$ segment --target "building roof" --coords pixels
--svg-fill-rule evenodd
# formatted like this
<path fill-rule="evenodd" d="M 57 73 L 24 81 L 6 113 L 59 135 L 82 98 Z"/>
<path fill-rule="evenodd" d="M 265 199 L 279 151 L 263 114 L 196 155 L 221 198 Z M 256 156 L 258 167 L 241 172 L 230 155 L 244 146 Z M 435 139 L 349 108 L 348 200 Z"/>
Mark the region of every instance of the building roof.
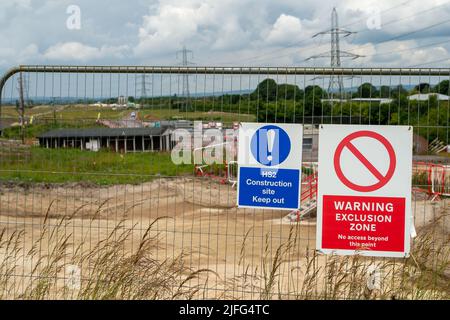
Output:
<path fill-rule="evenodd" d="M 346 99 L 332 98 L 325 98 L 321 99 L 322 104 L 324 102 L 344 102 L 348 101 Z"/>
<path fill-rule="evenodd" d="M 38 138 L 60 138 L 64 137 L 77 138 L 83 138 L 106 137 L 117 137 L 124 136 L 128 137 L 135 136 L 158 136 L 163 135 L 168 128 L 164 126 L 162 127 L 156 127 L 134 128 L 96 128 L 74 129 L 57 129 L 46 132 L 38 136 Z"/>
<path fill-rule="evenodd" d="M 416 94 L 408 96 L 408 100 L 428 101 L 431 95 L 432 96 L 436 96 L 438 100 L 448 100 L 446 101 L 450 100 L 450 97 L 447 95 L 436 93 L 428 93 L 424 94 Z"/>
<path fill-rule="evenodd" d="M 352 101 L 361 102 L 378 102 L 381 104 L 389 103 L 393 102 L 393 99 L 389 98 L 380 98 L 375 97 L 371 98 L 355 98 L 351 99 Z"/>
<path fill-rule="evenodd" d="M 352 98 L 351 101 L 360 102 L 379 102 L 380 104 L 389 103 L 390 103 L 394 100 L 389 98 L 383 98 L 373 97 L 371 98 Z M 339 99 L 333 98 L 335 99 L 321 99 L 321 102 L 346 102 L 350 100 L 343 99 Z"/>
<path fill-rule="evenodd" d="M 163 120 L 159 121 L 155 121 L 158 122 L 160 126 L 167 126 L 171 127 L 175 129 L 180 128 L 192 128 L 193 126 L 193 121 L 187 120 Z"/>

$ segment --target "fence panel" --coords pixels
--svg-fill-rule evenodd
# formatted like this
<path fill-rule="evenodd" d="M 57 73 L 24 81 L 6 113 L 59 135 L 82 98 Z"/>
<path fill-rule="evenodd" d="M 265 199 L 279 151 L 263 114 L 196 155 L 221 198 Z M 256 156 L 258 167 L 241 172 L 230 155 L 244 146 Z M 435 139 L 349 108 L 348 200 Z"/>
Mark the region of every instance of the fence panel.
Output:
<path fill-rule="evenodd" d="M 158 299 L 205 298 L 235 299 L 376 298 L 449 298 L 449 243 L 448 156 L 443 147 L 449 145 L 449 69 L 228 68 L 214 67 L 94 67 L 72 66 L 22 66 L 7 72 L 0 81 L 0 186 L 0 297 L 4 299 L 21 298 L 88 298 Z M 413 212 L 416 235 L 411 256 L 405 259 L 327 256 L 315 252 L 315 209 L 317 182 L 318 125 L 327 124 L 410 125 L 414 131 Z M 302 183 L 302 210 L 292 212 L 236 208 L 236 134 L 239 122 L 303 123 L 304 128 Z M 211 145 L 219 144 L 232 155 L 220 163 L 175 164 L 171 157 L 176 129 L 183 129 L 192 136 L 194 155 L 217 156 Z M 340 92 L 328 92 L 329 76 L 341 77 L 345 88 Z M 226 139 L 219 143 L 203 133 L 210 129 L 220 130 Z M 193 145 L 198 137 L 200 148 Z"/>

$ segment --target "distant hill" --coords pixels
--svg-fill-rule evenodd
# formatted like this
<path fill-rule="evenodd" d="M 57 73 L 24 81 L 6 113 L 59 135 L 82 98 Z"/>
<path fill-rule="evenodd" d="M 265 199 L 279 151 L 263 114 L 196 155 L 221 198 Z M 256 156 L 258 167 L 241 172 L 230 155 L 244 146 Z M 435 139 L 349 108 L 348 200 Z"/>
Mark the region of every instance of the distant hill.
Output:
<path fill-rule="evenodd" d="M 74 97 L 67 96 L 63 97 L 56 97 L 53 99 L 50 97 L 31 97 L 30 99 L 36 104 L 50 104 L 53 102 L 56 104 L 65 104 L 81 102 L 87 101 L 89 103 L 93 103 L 104 100 L 113 98 L 111 97 L 87 97 L 86 99 L 83 97 Z M 214 92 L 205 92 L 191 93 L 191 97 L 199 98 L 200 97 L 209 97 L 214 96 L 216 97 L 226 95 L 251 94 L 256 89 L 248 89 L 244 90 L 237 90 Z M 2 99 L 2 104 L 8 104 L 6 105 L 15 104 L 17 97 L 10 98 L 6 97 Z M 347 92 L 357 92 L 358 86 L 343 89 Z M 404 89 L 409 91 L 414 89 L 415 85 L 402 85 Z M 380 86 L 374 86 L 378 89 L 380 89 Z M 396 84 L 390 87 L 395 88 Z M 158 98 L 160 96 L 154 96 L 154 98 Z M 162 97 L 168 97 L 167 95 Z"/>

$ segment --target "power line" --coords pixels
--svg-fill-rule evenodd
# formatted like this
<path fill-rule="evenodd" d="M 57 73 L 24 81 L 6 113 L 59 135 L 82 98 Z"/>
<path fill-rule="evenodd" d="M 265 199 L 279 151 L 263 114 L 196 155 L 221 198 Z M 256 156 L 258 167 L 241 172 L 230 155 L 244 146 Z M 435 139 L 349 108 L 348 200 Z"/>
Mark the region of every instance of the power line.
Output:
<path fill-rule="evenodd" d="M 404 49 L 388 51 L 372 54 L 365 55 L 364 57 L 372 57 L 386 55 L 394 53 L 411 51 L 414 50 L 427 47 L 432 47 L 430 46 L 437 45 L 447 43 L 449 43 L 450 41 L 450 40 L 444 40 L 446 41 L 441 41 L 432 43 Z M 280 56 L 278 57 L 284 57 L 290 55 L 290 54 L 291 53 Z"/>
<path fill-rule="evenodd" d="M 186 109 L 187 110 L 190 105 L 190 100 L 189 79 L 189 75 L 184 73 L 182 76 L 183 81 L 182 82 L 182 95 L 185 99 L 185 103 Z M 179 51 L 176 54 L 178 60 L 180 53 L 182 57 L 182 60 L 181 65 L 184 66 L 192 65 L 193 63 L 192 62 L 188 60 L 188 55 L 190 54 L 192 60 L 193 58 L 193 51 L 189 50 L 184 46 L 183 45 L 183 49 Z"/>
<path fill-rule="evenodd" d="M 387 51 L 379 53 L 367 55 L 364 57 L 371 57 L 387 55 L 400 52 L 405 52 L 414 50 L 427 47 L 431 47 L 432 46 L 450 42 L 450 40 L 444 40 L 446 41 L 441 41 L 423 45 L 418 46 L 410 48 L 397 50 Z"/>
<path fill-rule="evenodd" d="M 144 74 L 143 74 L 135 76 L 140 78 L 140 80 L 138 84 L 140 87 L 138 90 L 139 93 L 140 91 L 140 98 L 146 98 L 150 95 L 148 95 L 148 90 L 147 88 L 152 85 L 152 82 L 148 80 L 147 79 L 148 75 Z"/>
<path fill-rule="evenodd" d="M 406 67 L 408 68 L 412 68 L 421 66 L 435 63 L 442 62 L 450 60 L 450 58 L 446 58 L 442 59 L 431 61 L 424 63 L 414 65 Z"/>
<path fill-rule="evenodd" d="M 444 41 L 436 42 L 424 45 L 418 46 L 411 48 L 396 50 L 383 52 L 370 55 L 367 55 L 367 57 L 371 57 L 378 56 L 386 55 L 394 53 L 411 51 L 414 50 L 422 48 L 429 47 L 435 45 L 446 43 L 450 42 L 450 40 L 446 40 Z"/>
<path fill-rule="evenodd" d="M 398 8 L 406 5 L 410 5 L 413 1 L 414 2 L 418 0 L 413 0 L 411 1 L 405 1 L 399 4 L 384 10 L 380 11 L 380 14 L 385 13 Z M 345 28 L 346 27 L 354 25 L 360 22 L 367 21 L 367 18 L 362 18 L 352 23 L 351 23 L 341 26 Z"/>
<path fill-rule="evenodd" d="M 340 50 L 340 38 L 341 36 L 345 37 L 353 33 L 353 32 L 339 28 L 338 17 L 336 9 L 337 8 L 333 8 L 331 15 L 331 29 L 315 34 L 313 37 L 320 35 L 330 34 L 331 38 L 330 43 L 331 47 L 329 52 L 324 53 L 312 56 L 306 60 L 318 58 L 330 57 L 330 64 L 332 68 L 337 67 L 341 67 L 341 57 L 350 57 L 354 59 L 362 56 Z M 339 95 L 339 98 L 342 97 L 343 89 L 343 80 L 341 75 L 332 73 L 330 77 L 329 83 L 328 92 L 333 99 L 333 93 L 337 91 Z"/>
<path fill-rule="evenodd" d="M 440 22 L 427 26 L 423 28 L 418 29 L 414 31 L 409 32 L 395 36 L 386 40 L 381 41 L 373 43 L 373 42 L 370 43 L 349 51 L 349 52 L 366 47 L 370 45 L 377 44 L 379 44 L 395 40 L 402 38 L 406 36 L 430 29 L 443 24 L 450 22 L 450 19 L 447 19 Z"/>
<path fill-rule="evenodd" d="M 430 29 L 437 26 L 450 22 L 450 18 L 446 20 L 442 21 L 432 25 L 427 26 L 423 28 L 415 30 L 416 31 L 409 32 L 395 36 L 386 40 L 379 41 L 374 43 L 372 42 L 368 44 L 359 47 L 355 49 L 352 49 L 346 52 L 350 53 L 362 48 L 375 44 L 376 45 L 387 42 L 391 41 L 413 34 L 426 30 Z M 409 49 L 403 49 L 406 51 L 413 50 L 416 48 L 411 48 Z M 372 55 L 367 55 L 367 57 L 378 55 L 379 54 L 374 54 Z M 390 52 L 384 52 L 386 53 L 381 53 L 383 54 L 387 54 Z M 447 41 L 443 41 L 442 43 L 449 42 Z M 283 56 L 287 56 L 291 54 L 290 52 L 289 54 Z M 317 49 L 317 47 L 313 48 L 310 49 Z M 277 56 L 280 57 L 284 57 L 282 56 Z M 305 59 L 305 61 L 307 60 L 309 59 Z"/>
<path fill-rule="evenodd" d="M 260 60 L 266 60 L 274 58 L 286 57 L 294 53 L 293 51 L 283 55 L 273 56 L 273 53 L 281 51 L 294 49 L 298 50 L 300 48 L 294 48 L 301 44 L 302 44 L 311 40 L 311 38 L 309 38 L 274 51 L 273 52 L 260 55 L 252 57 L 255 59 L 248 58 L 241 60 L 241 62 L 251 60 L 255 61 Z M 430 8 L 426 10 L 422 10 L 406 17 L 389 21 L 382 24 L 385 26 L 393 24 L 413 17 L 419 15 L 435 10 L 443 6 L 448 5 L 448 2 L 440 5 Z M 374 44 L 382 44 L 380 43 L 391 41 L 404 36 L 416 33 L 422 31 L 421 29 L 415 31 L 399 35 L 389 39 L 380 41 Z M 379 13 L 387 12 L 396 8 L 403 5 L 409 2 L 403 2 L 403 3 L 382 11 Z M 366 32 L 373 31 L 365 28 L 358 31 L 356 32 L 360 34 Z M 306 48 L 305 51 L 310 50 L 316 50 L 325 45 L 321 45 L 318 47 L 316 46 L 312 48 Z M 355 22 L 343 26 L 345 27 L 348 26 L 353 25 L 366 19 L 361 19 Z M 425 30 L 433 27 L 440 24 L 435 24 L 422 29 Z M 357 49 L 353 49 L 349 52 L 355 51 Z M 365 47 L 373 43 L 368 44 L 362 47 Z M 268 55 L 270 57 L 263 58 Z M 444 21 L 444 23 L 448 21 Z"/>
<path fill-rule="evenodd" d="M 383 23 L 383 27 L 400 22 L 401 21 L 406 20 L 419 15 L 423 15 L 425 13 L 438 9 L 443 6 L 447 5 L 450 3 L 445 3 L 440 5 L 432 7 L 426 10 L 422 10 L 411 15 L 398 19 L 394 19 L 385 23 Z M 367 32 L 372 31 L 372 30 L 365 28 L 364 28 L 354 32 L 360 34 Z M 390 39 L 375 43 L 376 44 L 382 43 L 394 40 L 396 39 Z M 409 33 L 405 34 L 402 34 L 395 37 L 394 38 L 398 37 L 402 37 L 406 35 L 407 35 L 411 34 Z M 353 51 L 357 49 L 353 49 L 349 51 Z M 367 46 L 370 44 L 367 44 L 363 46 Z M 411 33 L 417 33 L 415 32 L 417 31 L 413 32 Z M 374 56 L 372 55 L 367 55 L 370 56 Z M 424 27 L 427 28 L 429 27 Z M 374 43 L 369 43 L 372 44 Z"/>
<path fill-rule="evenodd" d="M 274 50 L 270 52 L 264 54 L 258 55 L 251 57 L 240 59 L 240 63 L 241 62 L 252 60 L 261 60 L 258 58 L 266 56 L 271 55 L 274 53 L 290 49 L 306 42 L 311 41 L 311 40 L 310 36 L 314 35 L 310 34 L 307 39 L 302 40 L 298 42 L 293 43 L 282 48 Z M 418 0 L 413 0 L 411 1 L 407 1 L 403 2 L 400 4 L 381 11 L 380 10 L 380 14 L 388 12 L 406 4 L 410 4 L 415 1 L 417 1 Z M 367 20 L 367 18 L 362 18 L 356 21 L 342 26 L 342 27 L 346 27 L 357 24 L 358 23 Z M 236 62 L 224 62 L 222 63 L 218 63 L 221 64 L 232 64 Z M 422 14 L 425 11 L 421 11 Z M 285 56 L 287 55 L 282 55 Z"/>

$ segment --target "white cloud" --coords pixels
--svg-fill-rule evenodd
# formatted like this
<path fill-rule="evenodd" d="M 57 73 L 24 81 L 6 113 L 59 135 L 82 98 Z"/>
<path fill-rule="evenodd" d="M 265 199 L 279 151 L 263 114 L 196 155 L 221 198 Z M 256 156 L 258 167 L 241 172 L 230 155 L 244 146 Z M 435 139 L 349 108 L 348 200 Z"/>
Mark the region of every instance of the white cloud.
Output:
<path fill-rule="evenodd" d="M 51 47 L 46 50 L 43 56 L 48 59 L 55 60 L 62 60 L 66 61 L 69 60 L 80 61 L 85 62 L 91 60 L 96 60 L 107 57 L 112 57 L 123 58 L 126 54 L 129 49 L 129 47 L 125 45 L 116 47 L 112 46 L 103 46 L 99 48 L 90 46 L 77 42 L 66 42 L 64 43 L 59 43 Z"/>
<path fill-rule="evenodd" d="M 281 14 L 278 18 L 274 24 L 267 37 L 267 42 L 271 44 L 290 44 L 301 39 L 302 37 L 302 27 L 300 19 L 296 17 L 288 15 Z"/>
<path fill-rule="evenodd" d="M 29 9 L 31 8 L 31 0 L 2 0 L 0 7 L 3 9 L 10 7 L 17 7 Z"/>
<path fill-rule="evenodd" d="M 4 48 L 0 48 L 0 67 L 10 68 L 15 65 L 28 63 L 31 59 L 35 59 L 39 57 L 39 49 L 36 44 L 32 43 L 21 49 L 17 50 L 11 47 Z M 15 61 L 12 65 L 11 61 Z"/>
<path fill-rule="evenodd" d="M 23 63 L 27 61 L 31 58 L 35 57 L 39 55 L 39 49 L 37 45 L 35 44 L 30 44 L 18 53 L 18 61 L 21 63 Z"/>
<path fill-rule="evenodd" d="M 251 32 L 244 30 L 237 20 L 236 17 L 232 17 L 229 21 L 224 22 L 221 26 L 221 32 L 220 34 L 212 45 L 212 48 L 218 50 L 229 50 L 240 49 L 244 46 L 249 44 L 252 39 Z"/>
<path fill-rule="evenodd" d="M 139 30 L 139 42 L 134 51 L 137 56 L 143 57 L 153 54 L 159 55 L 176 51 L 184 44 L 197 51 L 218 51 L 242 49 L 246 46 L 253 46 L 262 40 L 261 33 L 271 27 L 266 18 L 267 0 L 258 1 L 244 0 L 207 0 L 201 1 L 161 0 L 157 6 L 152 6 L 149 14 L 144 16 L 142 25 Z"/>
<path fill-rule="evenodd" d="M 200 26 L 208 20 L 208 14 L 211 9 L 208 4 L 203 4 L 198 7 L 183 7 L 171 5 L 164 5 L 160 7 L 158 14 L 154 15 L 147 15 L 143 17 L 143 23 L 139 30 L 139 43 L 134 50 L 137 55 L 142 55 L 150 53 L 172 51 L 177 48 L 183 43 L 196 35 Z"/>
<path fill-rule="evenodd" d="M 311 39 L 313 34 L 330 28 L 330 16 L 333 6 L 337 6 L 340 26 L 359 33 L 341 40 L 341 50 L 362 54 L 367 57 L 354 60 L 343 59 L 343 66 L 405 66 L 444 58 L 450 48 L 450 43 L 443 44 L 441 49 L 430 47 L 378 56 L 373 55 L 384 52 L 409 49 L 448 38 L 448 24 L 387 42 L 386 40 L 445 20 L 450 13 L 450 5 L 447 0 L 429 0 L 425 5 L 418 0 L 412 0 L 407 3 L 402 0 L 344 0 L 340 1 L 294 0 L 220 0 L 146 0 L 130 4 L 123 2 L 111 4 L 108 0 L 76 0 L 82 11 L 82 29 L 75 32 L 66 28 L 66 9 L 72 0 L 1 0 L 0 5 L 0 67 L 4 69 L 20 63 L 49 63 L 62 61 L 66 63 L 127 64 L 162 64 L 169 65 L 177 63 L 175 53 L 184 45 L 194 51 L 194 61 L 199 65 L 225 64 L 230 65 L 329 65 L 329 58 L 304 61 L 309 56 L 329 51 L 330 43 L 329 34 Z M 369 30 L 366 23 L 373 7 L 379 7 L 381 14 L 381 30 Z M 444 62 L 439 66 L 448 66 L 450 62 Z M 300 41 L 300 46 L 290 46 Z"/>

